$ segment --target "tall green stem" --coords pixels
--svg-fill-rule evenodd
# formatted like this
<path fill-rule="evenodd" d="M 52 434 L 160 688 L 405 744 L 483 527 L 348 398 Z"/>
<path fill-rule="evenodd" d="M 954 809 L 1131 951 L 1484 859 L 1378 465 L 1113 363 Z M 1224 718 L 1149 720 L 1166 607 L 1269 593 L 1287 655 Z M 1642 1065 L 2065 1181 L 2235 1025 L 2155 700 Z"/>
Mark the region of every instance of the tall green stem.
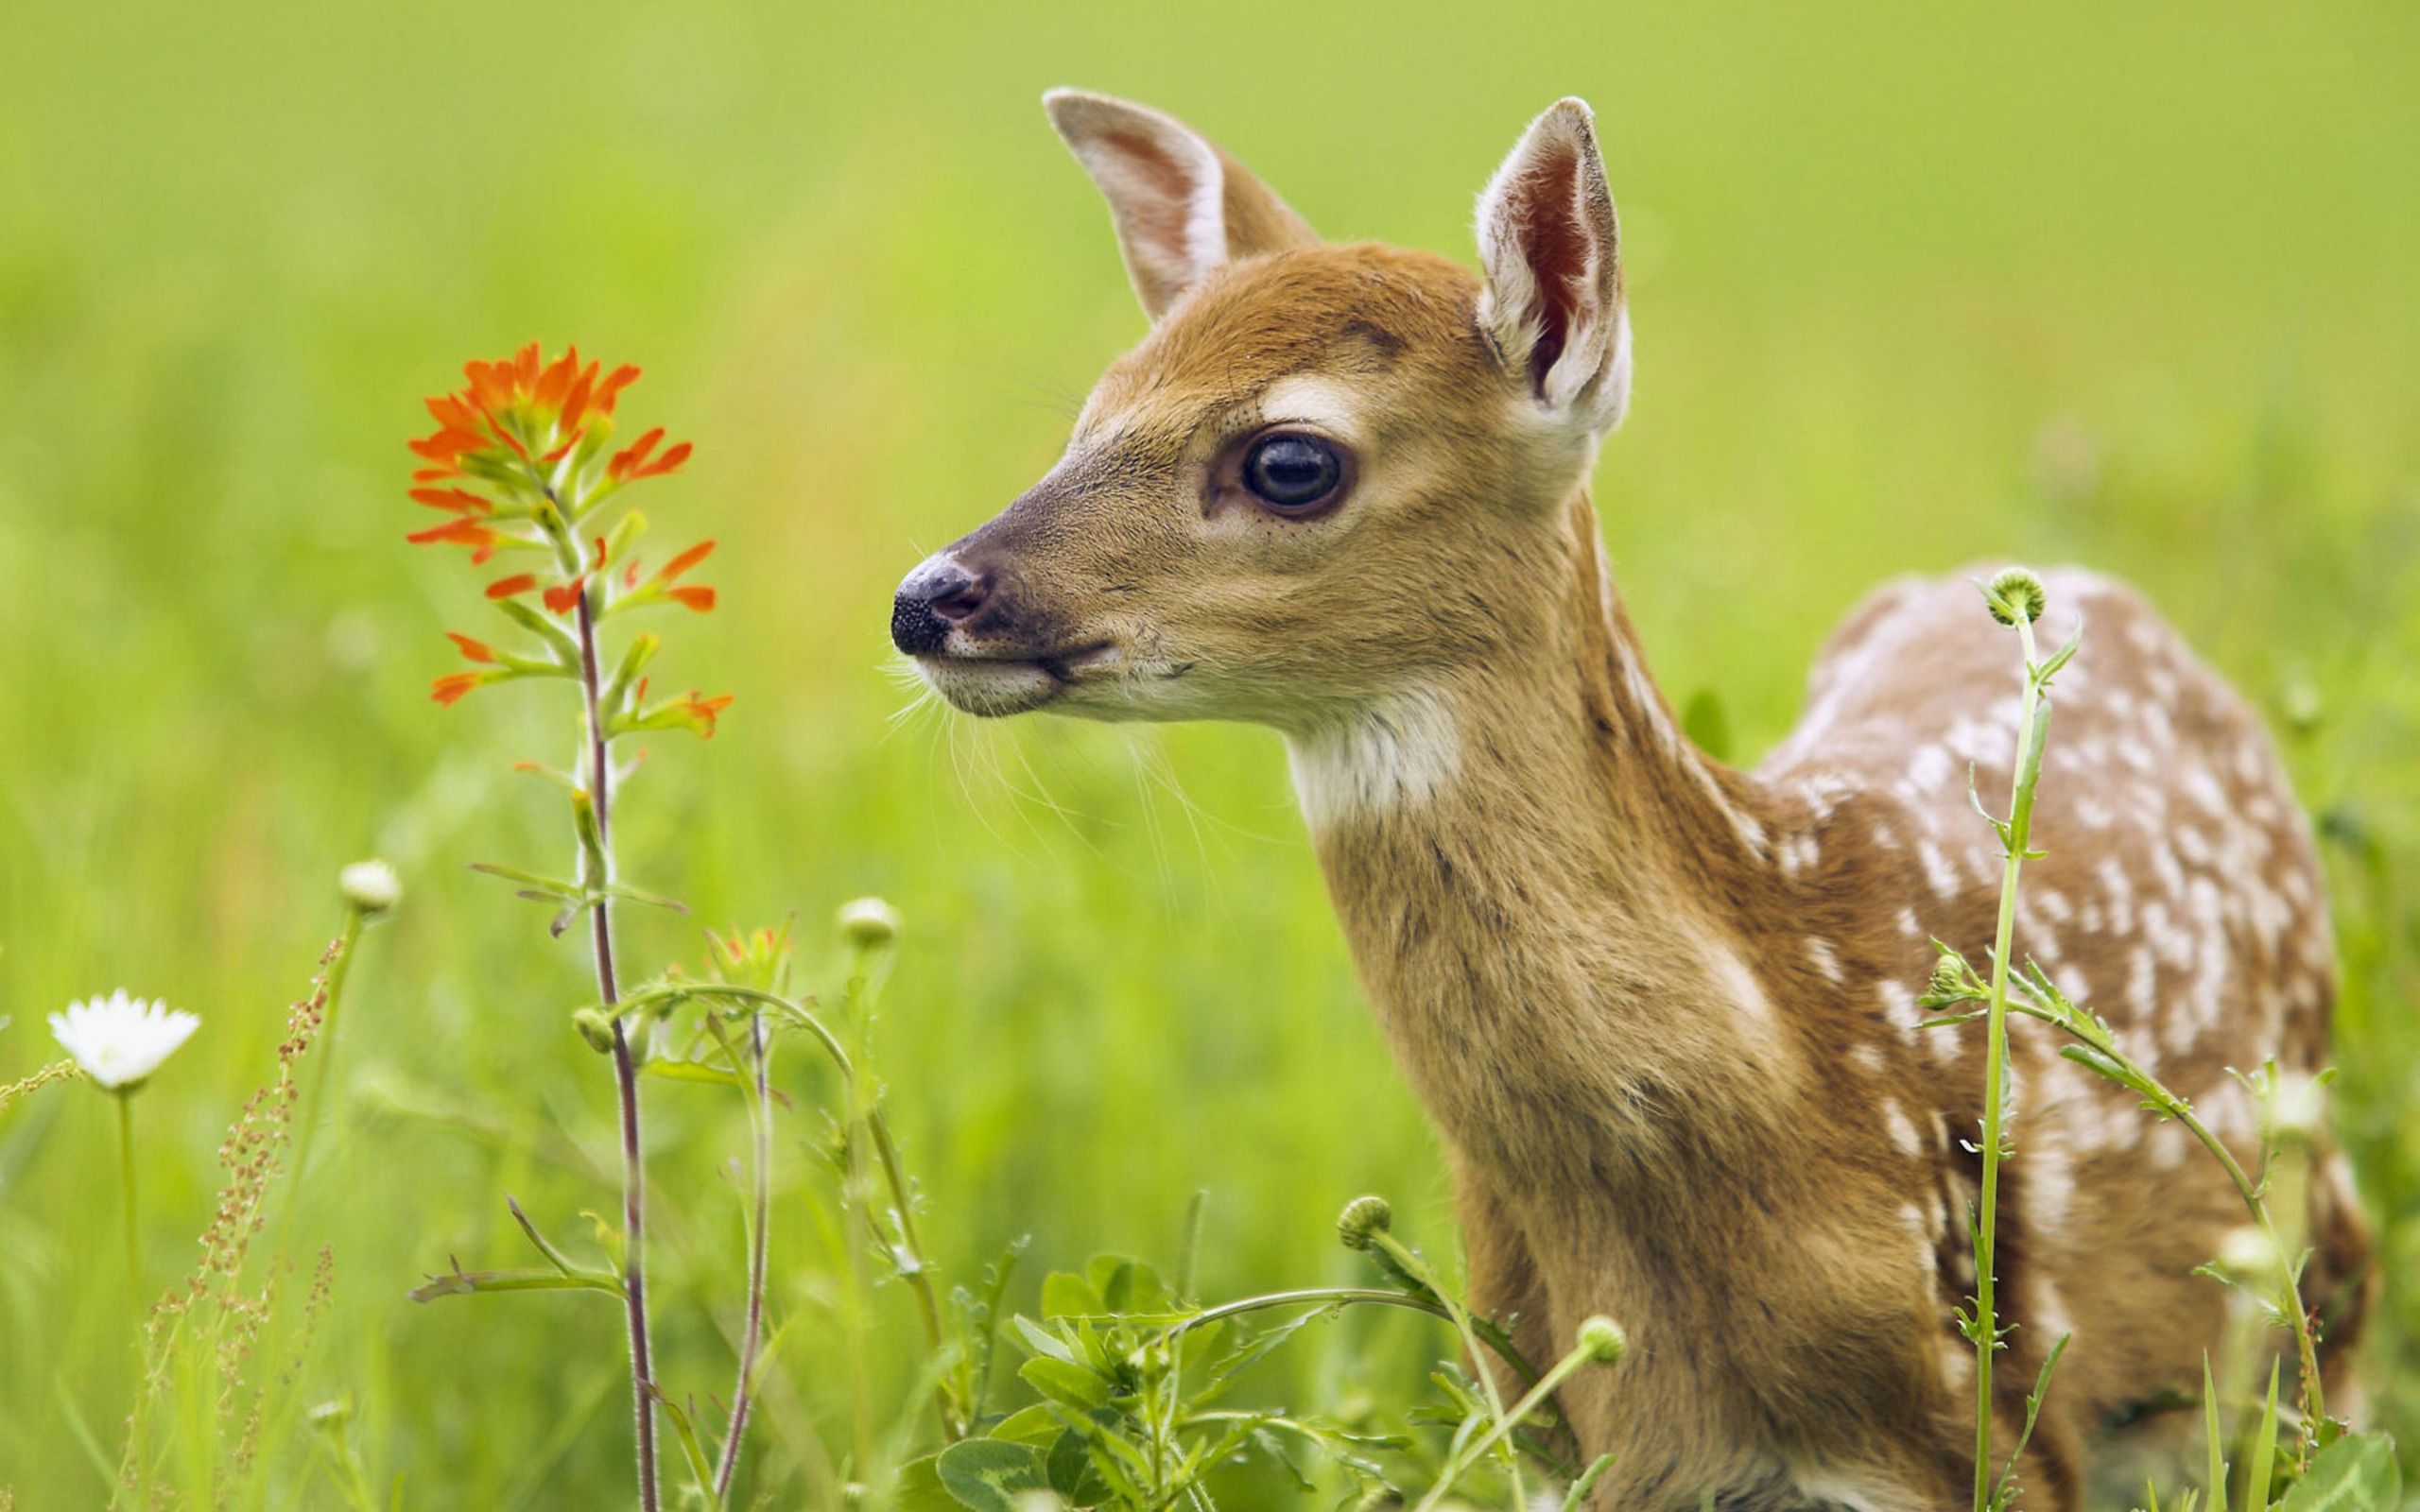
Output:
<path fill-rule="evenodd" d="M 751 1410 L 755 1372 L 762 1337 L 768 1265 L 772 1133 L 769 1076 L 769 1049 L 761 1012 L 752 1012 L 749 1018 L 753 1078 L 744 1083 L 749 1088 L 748 1106 L 752 1137 L 751 1173 L 752 1199 L 747 1310 L 729 1424 L 717 1465 L 713 1491 L 717 1506 L 727 1501 Z"/>
<path fill-rule="evenodd" d="M 141 1311 L 140 1254 L 135 1169 L 132 1152 L 130 1109 L 132 1098 L 132 1089 L 121 1089 L 116 1091 L 124 1210 L 124 1225 L 130 1297 L 138 1318 Z"/>
<path fill-rule="evenodd" d="M 337 1017 L 353 952 L 364 927 L 366 916 L 361 907 L 348 902 L 341 931 L 330 959 L 323 989 L 322 1022 L 319 1035 L 320 1065 L 311 1074 L 311 1088 L 299 1120 L 301 1126 L 293 1170 L 293 1180 L 299 1185 L 308 1163 L 318 1121 L 324 1108 L 332 1080 L 332 1064 L 336 1049 Z"/>
<path fill-rule="evenodd" d="M 1980 1189 L 1977 1234 L 1977 1282 L 1975 1322 L 1977 1353 L 1977 1414 L 1974 1496 L 1974 1512 L 1989 1512 L 1993 1484 L 1991 1443 L 1994 1401 L 1993 1370 L 1999 1336 L 1996 1316 L 1995 1263 L 1998 1175 L 2003 1144 L 2009 967 L 2020 870 L 2029 848 L 2031 816 L 2041 754 L 2042 733 L 2036 724 L 2041 687 L 2034 672 L 2035 645 L 2031 621 L 2020 613 L 2015 624 L 2022 644 L 2027 673 L 2019 709 L 2020 746 L 2012 782 L 2010 817 L 2005 828 L 2005 855 L 1989 988 Z"/>
<path fill-rule="evenodd" d="M 612 1053 L 618 1103 L 623 1170 L 624 1291 L 632 1383 L 640 1503 L 643 1512 L 657 1512 L 660 1495 L 656 1467 L 654 1393 L 644 1263 L 644 1173 L 636 1064 L 622 1019 L 616 1013 L 613 1022 Z M 584 858 L 583 867 L 596 873 L 582 880 L 601 890 L 611 883 L 610 761 L 600 694 L 600 676 L 591 587 L 580 593 L 577 607 L 581 681 L 588 749 L 589 787 L 597 834 L 596 856 Z M 619 1003 L 609 901 L 600 894 L 592 908 L 593 953 L 601 999 L 610 1012 Z"/>

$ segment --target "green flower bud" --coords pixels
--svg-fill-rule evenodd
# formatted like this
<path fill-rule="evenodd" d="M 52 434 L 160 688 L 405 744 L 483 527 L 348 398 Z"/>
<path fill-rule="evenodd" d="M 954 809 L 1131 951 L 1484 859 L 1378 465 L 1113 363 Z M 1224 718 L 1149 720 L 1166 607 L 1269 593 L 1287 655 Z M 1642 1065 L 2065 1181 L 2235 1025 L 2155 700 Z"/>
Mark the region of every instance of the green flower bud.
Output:
<path fill-rule="evenodd" d="M 843 937 L 857 950 L 871 950 L 887 946 L 893 941 L 901 926 L 900 915 L 890 903 L 878 897 L 864 897 L 847 902 L 838 910 L 837 920 Z"/>
<path fill-rule="evenodd" d="M 1928 985 L 1929 996 L 1945 1000 L 1963 997 L 1966 993 L 1967 970 L 1962 960 L 1954 956 L 1944 955 L 1938 959 L 1933 969 Z"/>
<path fill-rule="evenodd" d="M 1626 1336 L 1620 1326 L 1608 1316 L 1598 1314 L 1583 1319 L 1577 1329 L 1577 1344 L 1594 1363 L 1608 1365 L 1617 1362 L 1627 1350 Z"/>
<path fill-rule="evenodd" d="M 401 887 L 399 877 L 392 867 L 382 859 L 372 858 L 351 864 L 341 868 L 338 881 L 340 896 L 347 906 L 366 918 L 374 917 L 393 909 L 400 901 Z"/>
<path fill-rule="evenodd" d="M 2039 577 L 2024 568 L 2011 566 L 1994 577 L 1986 591 L 1986 598 L 1994 618 L 2005 626 L 2014 627 L 2019 622 L 2014 616 L 2021 612 L 2026 623 L 2038 622 L 2047 606 L 2047 593 Z"/>
<path fill-rule="evenodd" d="M 611 1053 L 614 1040 L 614 1019 L 603 1008 L 592 1006 L 577 1010 L 572 1017 L 574 1026 L 591 1048 L 601 1054 Z"/>
<path fill-rule="evenodd" d="M 1338 1236 L 1346 1248 L 1360 1251 L 1370 1249 L 1374 1234 L 1390 1230 L 1392 1223 L 1392 1208 L 1384 1197 L 1373 1194 L 1356 1197 L 1344 1207 L 1338 1219 Z"/>

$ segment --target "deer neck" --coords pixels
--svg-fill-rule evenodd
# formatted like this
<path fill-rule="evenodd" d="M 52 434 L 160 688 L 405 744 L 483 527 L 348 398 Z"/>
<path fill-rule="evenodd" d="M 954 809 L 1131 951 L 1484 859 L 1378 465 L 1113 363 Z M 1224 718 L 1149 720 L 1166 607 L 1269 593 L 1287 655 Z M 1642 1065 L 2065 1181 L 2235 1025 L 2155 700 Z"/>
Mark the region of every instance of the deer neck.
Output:
<path fill-rule="evenodd" d="M 1541 1163 L 1566 1165 L 1587 1182 L 1671 1177 L 1674 1164 L 1758 1139 L 1773 1119 L 1775 1076 L 1791 1077 L 1800 1059 L 1732 921 L 1768 891 L 1766 821 L 1754 784 L 1708 759 L 1685 740 L 1648 675 L 1602 558 L 1594 512 L 1583 491 L 1566 504 L 1544 591 L 1503 624 L 1504 644 L 1478 667 L 1288 733 L 1298 794 L 1362 982 L 1414 1087 L 1465 1155 L 1537 1177 Z"/>

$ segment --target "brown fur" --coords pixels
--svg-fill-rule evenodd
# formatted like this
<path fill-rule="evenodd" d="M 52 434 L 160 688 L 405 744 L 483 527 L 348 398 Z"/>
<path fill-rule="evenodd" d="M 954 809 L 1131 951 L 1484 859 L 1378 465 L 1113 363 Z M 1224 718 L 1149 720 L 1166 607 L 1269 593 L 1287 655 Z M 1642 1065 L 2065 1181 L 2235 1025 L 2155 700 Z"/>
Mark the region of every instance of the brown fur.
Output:
<path fill-rule="evenodd" d="M 1599 1496 L 1609 1507 L 1962 1506 L 1972 1476 L 1972 1358 L 1951 1317 L 1974 1280 L 1965 1231 L 1982 1083 L 1979 1032 L 1915 1028 L 1935 936 L 1983 960 L 1999 882 L 1996 839 L 1966 803 L 1967 765 L 1987 796 L 2007 792 L 2015 647 L 1963 582 L 1895 584 L 1858 610 L 1816 664 L 1806 721 L 1754 775 L 1724 769 L 1686 743 L 1652 684 L 1604 562 L 1584 476 L 1628 385 L 1610 202 L 1551 175 L 1600 174 L 1583 113 L 1545 116 L 1506 170 L 1513 206 L 1495 227 L 1556 279 L 1533 290 L 1492 261 L 1490 284 L 1423 252 L 1305 244 L 1284 223 L 1230 222 L 1227 257 L 1194 270 L 1145 341 L 1103 377 L 1058 469 L 947 557 L 988 585 L 985 602 L 923 666 L 957 703 L 982 713 L 1046 706 L 1098 718 L 1249 718 L 1284 731 L 1333 902 L 1387 1038 L 1453 1148 L 1476 1297 L 1541 1358 L 1559 1354 L 1588 1314 L 1617 1317 L 1634 1343 L 1620 1366 L 1576 1377 L 1562 1395 L 1584 1453 L 1618 1452 Z M 2089 625 L 2083 657 L 2062 677 L 2018 938 L 2251 1158 L 2252 1109 L 2223 1068 L 2320 1063 L 2333 986 L 2329 925 L 2306 825 L 2257 723 L 2134 594 L 2085 573 L 2057 573 L 2046 636 Z M 2075 1336 L 2023 1475 L 2033 1505 L 2074 1508 L 2100 1424 L 2160 1389 L 2192 1386 L 2224 1323 L 2221 1289 L 2190 1273 L 2243 1217 L 2221 1174 L 2022 1023 L 2013 1033 L 2017 1113 L 2001 1217 L 2006 1444 L 2045 1349 Z M 1353 457 L 1353 486 L 1334 513 L 1295 521 L 1256 508 L 1236 481 L 1237 449 L 1272 423 L 1333 436 Z M 2312 1195 L 2316 1284 L 2358 1297 L 2367 1241 L 2332 1161 Z M 1165 162 L 1105 189 L 1183 197 Z M 1120 230 L 1168 226 L 1163 203 L 1117 206 Z M 1115 101 L 1077 113 L 1113 130 Z"/>

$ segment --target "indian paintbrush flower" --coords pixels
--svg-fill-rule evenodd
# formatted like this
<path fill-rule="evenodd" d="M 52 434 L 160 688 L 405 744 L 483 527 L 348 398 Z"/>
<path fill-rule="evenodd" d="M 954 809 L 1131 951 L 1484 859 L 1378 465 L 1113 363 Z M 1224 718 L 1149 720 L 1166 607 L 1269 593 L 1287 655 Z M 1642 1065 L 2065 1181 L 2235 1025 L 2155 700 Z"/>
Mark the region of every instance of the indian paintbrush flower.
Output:
<path fill-rule="evenodd" d="M 613 899 L 647 897 L 614 882 L 611 819 L 620 777 L 609 748 L 617 737 L 649 730 L 685 729 L 710 738 L 732 696 L 690 692 L 650 702 L 645 669 L 661 645 L 652 631 L 634 634 L 617 658 L 602 645 L 601 622 L 617 612 L 668 604 L 705 613 L 717 604 L 714 588 L 683 579 L 715 550 L 712 540 L 686 546 L 649 571 L 635 551 L 648 522 L 634 509 L 606 520 L 608 501 L 628 486 L 678 472 L 692 451 L 655 426 L 616 450 L 613 443 L 618 401 L 640 370 L 582 361 L 574 348 L 548 364 L 534 342 L 504 360 L 468 363 L 461 389 L 425 401 L 438 430 L 407 444 L 423 465 L 412 472 L 408 497 L 445 518 L 406 537 L 414 544 L 465 546 L 475 566 L 509 553 L 518 559 L 485 585 L 485 600 L 521 633 L 508 641 L 447 632 L 468 667 L 437 677 L 430 696 L 443 706 L 495 683 L 531 678 L 562 679 L 577 687 L 580 741 L 578 772 L 548 772 L 568 789 L 579 845 L 577 878 L 555 880 L 499 867 L 481 868 L 523 881 L 522 896 L 549 904 L 558 935 L 585 914 L 601 1002 L 573 1016 L 582 1039 L 613 1059 L 620 1118 L 623 1175 L 621 1293 L 629 1333 L 641 1509 L 660 1506 L 655 1460 L 656 1385 L 645 1282 L 645 1206 L 637 1067 L 646 1041 L 634 1045 L 620 1016 L 625 977 L 615 963 Z M 738 1450 L 750 1362 L 742 1360 L 741 1385 L 716 1482 L 718 1505 Z M 760 1214 L 751 1295 L 761 1301 L 763 1244 Z"/>
<path fill-rule="evenodd" d="M 665 431 L 655 426 L 620 450 L 610 449 L 618 398 L 640 373 L 629 365 L 605 372 L 597 362 L 582 364 L 576 348 L 546 364 L 534 342 L 505 360 L 466 364 L 462 389 L 425 401 L 439 429 L 408 445 L 424 465 L 412 472 L 409 498 L 448 517 L 406 538 L 414 544 L 466 546 L 475 565 L 509 552 L 546 558 L 548 566 L 514 571 L 489 583 L 485 596 L 544 644 L 522 651 L 457 632 L 448 636 L 476 670 L 443 674 L 431 684 L 431 698 L 446 706 L 482 687 L 525 677 L 579 677 L 581 654 L 564 623 L 584 608 L 588 621 L 661 602 L 708 613 L 717 605 L 714 587 L 678 581 L 715 549 L 711 540 L 682 550 L 649 575 L 632 549 L 646 524 L 634 510 L 601 534 L 584 532 L 613 494 L 631 484 L 677 472 L 692 454 L 689 442 L 664 445 Z M 710 737 L 730 696 L 691 694 L 648 707 L 643 684 L 621 684 L 622 697 L 604 711 L 613 730 L 683 728 Z M 544 612 L 517 601 L 534 593 Z"/>
<path fill-rule="evenodd" d="M 51 1014 L 49 1022 L 55 1037 L 91 1080 L 106 1091 L 133 1092 L 199 1026 L 199 1019 L 192 1013 L 168 1009 L 164 1002 L 133 999 L 122 988 L 108 996 L 71 1003 L 63 1014 Z"/>

